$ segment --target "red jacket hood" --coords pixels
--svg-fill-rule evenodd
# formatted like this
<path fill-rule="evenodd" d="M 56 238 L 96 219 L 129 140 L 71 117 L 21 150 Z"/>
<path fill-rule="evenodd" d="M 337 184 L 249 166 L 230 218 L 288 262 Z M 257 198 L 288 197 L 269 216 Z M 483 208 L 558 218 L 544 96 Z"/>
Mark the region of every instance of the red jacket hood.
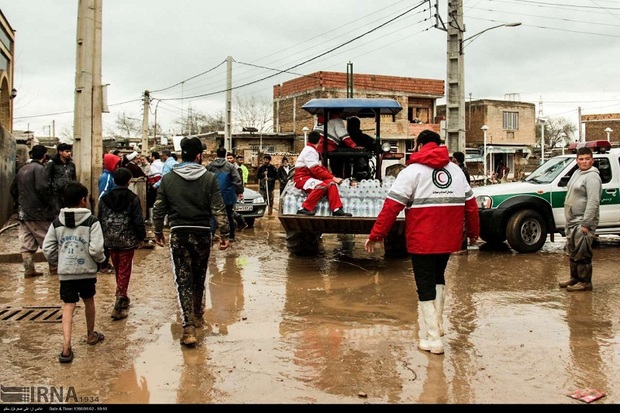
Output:
<path fill-rule="evenodd" d="M 407 165 L 414 163 L 422 164 L 430 167 L 434 169 L 443 167 L 449 163 L 450 159 L 448 149 L 444 146 L 440 146 L 432 142 L 430 142 L 423 145 L 418 152 L 412 153 L 407 161 Z"/>
<path fill-rule="evenodd" d="M 113 154 L 104 154 L 103 160 L 103 164 L 104 170 L 106 170 L 110 172 L 113 172 L 117 167 L 120 161 L 119 157 Z"/>

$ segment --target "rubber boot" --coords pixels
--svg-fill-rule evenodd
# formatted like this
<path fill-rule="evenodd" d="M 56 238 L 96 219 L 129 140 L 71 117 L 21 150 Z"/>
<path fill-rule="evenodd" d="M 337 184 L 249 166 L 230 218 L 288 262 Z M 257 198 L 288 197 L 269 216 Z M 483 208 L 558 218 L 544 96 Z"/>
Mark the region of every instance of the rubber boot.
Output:
<path fill-rule="evenodd" d="M 183 345 L 192 347 L 196 345 L 197 343 L 195 328 L 194 326 L 187 326 L 183 328 L 183 333 L 180 342 Z"/>
<path fill-rule="evenodd" d="M 129 297 L 121 297 L 121 308 L 126 310 L 127 309 L 128 309 L 130 305 L 130 301 L 131 301 Z"/>
<path fill-rule="evenodd" d="M 26 252 L 22 254 L 23 263 L 24 269 L 24 277 L 27 278 L 39 276 L 43 275 L 42 271 L 37 273 L 34 262 L 34 258 L 35 252 Z"/>
<path fill-rule="evenodd" d="M 570 279 L 560 282 L 558 284 L 560 288 L 567 288 L 568 286 L 572 286 L 578 283 L 579 282 L 578 277 L 579 277 L 578 272 L 578 263 L 575 261 L 571 259 L 570 261 L 569 259 L 570 269 Z"/>
<path fill-rule="evenodd" d="M 439 332 L 439 327 L 437 321 L 437 313 L 435 309 L 435 300 L 425 301 L 419 302 L 419 308 L 426 326 L 427 333 L 425 338 L 421 337 L 417 348 L 422 350 L 431 352 L 433 354 L 443 354 L 444 352 L 443 344 Z"/>
<path fill-rule="evenodd" d="M 147 225 L 152 225 L 153 221 L 152 222 L 153 212 L 153 208 L 148 208 L 148 218 L 145 223 Z"/>
<path fill-rule="evenodd" d="M 440 337 L 444 337 L 443 318 L 443 314 L 445 298 L 445 285 L 441 284 L 436 284 L 436 291 L 435 308 L 437 315 L 437 320 L 439 329 L 439 333 Z"/>
<path fill-rule="evenodd" d="M 586 260 L 582 260 L 577 262 L 578 282 L 573 285 L 569 285 L 566 287 L 567 291 L 590 291 L 593 289 L 592 282 L 592 263 L 590 258 Z"/>
<path fill-rule="evenodd" d="M 111 314 L 111 318 L 114 320 L 120 320 L 126 318 L 128 315 L 128 310 L 123 308 L 123 297 L 116 297 L 116 301 L 114 307 L 114 308 Z"/>

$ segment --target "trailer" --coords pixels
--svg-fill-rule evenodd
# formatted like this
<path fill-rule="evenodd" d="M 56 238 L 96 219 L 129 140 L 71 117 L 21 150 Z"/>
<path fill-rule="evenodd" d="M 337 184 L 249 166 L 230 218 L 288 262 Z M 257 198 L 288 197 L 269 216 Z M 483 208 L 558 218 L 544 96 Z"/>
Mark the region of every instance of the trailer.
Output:
<path fill-rule="evenodd" d="M 360 201 L 367 203 L 369 198 L 375 199 L 371 206 L 353 212 L 353 217 L 335 217 L 318 213 L 314 216 L 296 214 L 297 207 L 306 193 L 294 187 L 292 178 L 288 183 L 279 200 L 278 218 L 286 231 L 287 247 L 290 253 L 303 256 L 315 256 L 323 253 L 322 234 L 339 234 L 339 238 L 348 243 L 354 242 L 355 235 L 370 233 L 387 192 L 386 186 L 404 166 L 404 154 L 394 154 L 391 150 L 390 143 L 381 143 L 381 119 L 385 116 L 392 116 L 392 120 L 402 109 L 401 105 L 394 99 L 360 99 L 356 98 L 312 99 L 301 108 L 313 115 L 324 118 L 323 136 L 328 136 L 328 125 L 331 114 L 340 113 L 344 119 L 354 116 L 360 118 L 373 118 L 375 122 L 374 143 L 372 149 L 368 151 L 340 149 L 328 153 L 326 144 L 322 157 L 324 164 L 329 168 L 335 160 L 346 160 L 353 164 L 356 158 L 363 157 L 368 160 L 368 170 L 363 173 L 364 178 L 360 181 L 355 179 L 355 172 L 338 187 L 347 212 L 351 212 L 346 203 L 355 201 L 353 193 L 361 188 L 360 193 L 363 193 L 365 183 L 371 188 L 367 194 L 373 194 L 373 197 L 367 196 Z M 385 257 L 402 257 L 407 255 L 404 235 L 405 225 L 404 216 L 398 218 L 384 244 Z M 386 174 L 382 165 L 388 158 L 392 165 L 397 158 L 402 168 L 391 167 L 392 173 Z M 290 205 L 292 197 L 296 199 L 296 204 Z M 347 197 L 352 196 L 352 201 Z"/>

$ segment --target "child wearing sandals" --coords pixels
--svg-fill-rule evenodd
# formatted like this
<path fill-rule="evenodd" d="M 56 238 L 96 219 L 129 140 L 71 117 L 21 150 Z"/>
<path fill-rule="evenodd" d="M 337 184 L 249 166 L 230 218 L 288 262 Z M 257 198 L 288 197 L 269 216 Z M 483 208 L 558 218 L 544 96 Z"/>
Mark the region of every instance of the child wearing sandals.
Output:
<path fill-rule="evenodd" d="M 71 343 L 73 315 L 76 305 L 80 298 L 84 301 L 87 335 L 87 344 L 93 345 L 98 343 L 104 339 L 104 335 L 95 330 L 95 305 L 94 298 L 96 291 L 95 287 L 98 265 L 105 261 L 103 232 L 100 224 L 88 207 L 88 189 L 78 182 L 72 181 L 65 186 L 63 194 L 67 207 L 62 208 L 58 216 L 50 226 L 43 243 L 43 253 L 50 264 L 57 264 L 60 283 L 60 298 L 64 302 L 62 313 L 63 349 L 58 358 L 61 363 L 68 363 L 72 361 L 74 356 Z"/>

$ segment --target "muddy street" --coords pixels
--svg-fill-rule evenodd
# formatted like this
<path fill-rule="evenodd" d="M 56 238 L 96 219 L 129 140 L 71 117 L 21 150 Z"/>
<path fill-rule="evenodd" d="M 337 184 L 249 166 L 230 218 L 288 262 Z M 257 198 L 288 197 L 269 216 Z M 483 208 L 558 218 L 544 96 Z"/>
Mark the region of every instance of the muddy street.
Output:
<path fill-rule="evenodd" d="M 414 280 L 409 259 L 382 260 L 380 253 L 370 257 L 363 251 L 364 236 L 358 235 L 352 251 L 345 251 L 335 235 L 325 235 L 325 256 L 313 258 L 290 256 L 286 249 L 285 235 L 276 217 L 259 219 L 254 228 L 240 232 L 232 249 L 225 251 L 213 250 L 208 274 L 206 328 L 200 331 L 198 347 L 193 349 L 180 346 L 181 328 L 168 248 L 139 249 L 129 289 L 131 304 L 128 319 L 111 321 L 115 286 L 114 275 L 99 274 L 96 294 L 97 328 L 106 335 L 104 342 L 95 346 L 86 345 L 83 306 L 78 304 L 73 335 L 75 358 L 72 364 L 58 364 L 62 341 L 60 318 L 29 320 L 28 307 L 46 307 L 49 314 L 60 306 L 57 277 L 47 275 L 47 263 L 37 262 L 38 269 L 45 269 L 45 276 L 23 279 L 21 262 L 4 259 L 0 264 L 0 321 L 2 386 L 73 387 L 79 403 L 194 403 L 232 403 L 357 404 L 404 403 L 492 404 L 500 403 L 583 404 L 566 395 L 580 389 L 595 388 L 607 394 L 594 404 L 620 403 L 620 289 L 617 278 L 620 259 L 618 239 L 607 239 L 594 251 L 594 291 L 569 293 L 556 286 L 567 274 L 568 265 L 562 253 L 563 238 L 559 237 L 538 254 L 523 254 L 474 248 L 466 255 L 454 255 L 448 264 L 447 278 L 445 354 L 439 356 L 417 350 L 418 314 Z M 17 229 L 10 229 L 0 234 L 3 257 L 18 252 Z"/>

